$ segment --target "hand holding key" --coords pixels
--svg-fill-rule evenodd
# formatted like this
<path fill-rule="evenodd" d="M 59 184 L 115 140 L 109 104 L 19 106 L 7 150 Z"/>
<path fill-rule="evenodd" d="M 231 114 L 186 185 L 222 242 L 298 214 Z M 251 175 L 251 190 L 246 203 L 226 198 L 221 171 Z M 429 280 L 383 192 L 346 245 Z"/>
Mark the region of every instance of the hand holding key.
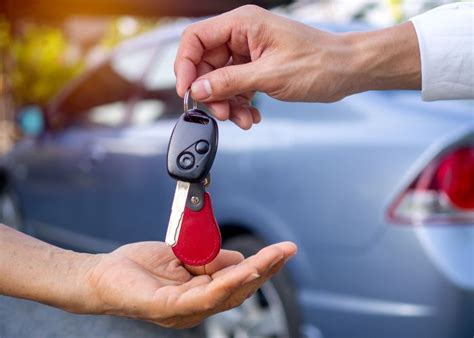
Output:
<path fill-rule="evenodd" d="M 206 103 L 215 117 L 221 120 L 229 119 L 242 128 L 247 129 L 261 120 L 260 113 L 251 103 L 255 91 L 264 92 L 275 98 L 288 101 L 333 101 L 342 97 L 342 92 L 349 90 L 351 82 L 347 76 L 346 70 L 339 65 L 349 63 L 351 56 L 350 45 L 345 37 L 321 31 L 272 13 L 256 6 L 248 5 L 209 19 L 198 22 L 187 27 L 183 33 L 174 66 L 177 79 L 177 92 L 181 97 L 191 85 L 193 98 Z M 327 80 L 333 71 L 335 77 L 332 81 L 338 85 L 327 84 Z"/>
<path fill-rule="evenodd" d="M 408 22 L 386 29 L 369 32 L 357 32 L 342 34 L 326 32 L 280 16 L 253 5 L 247 5 L 215 17 L 192 24 L 184 30 L 174 66 L 177 82 L 176 89 L 181 97 L 191 85 L 193 98 L 206 103 L 215 117 L 221 120 L 229 119 L 245 130 L 260 121 L 260 112 L 250 103 L 255 91 L 265 92 L 274 98 L 287 101 L 332 102 L 352 94 L 372 89 L 419 89 L 421 84 L 420 63 L 417 37 L 412 24 Z"/>

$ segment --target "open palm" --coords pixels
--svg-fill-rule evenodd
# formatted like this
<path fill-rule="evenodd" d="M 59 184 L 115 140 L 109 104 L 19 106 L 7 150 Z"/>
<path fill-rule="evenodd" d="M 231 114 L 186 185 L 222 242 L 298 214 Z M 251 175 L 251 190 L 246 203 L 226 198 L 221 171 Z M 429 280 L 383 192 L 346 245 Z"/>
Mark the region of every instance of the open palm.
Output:
<path fill-rule="evenodd" d="M 296 254 L 296 246 L 288 242 L 276 244 L 265 248 L 255 255 L 246 259 L 238 252 L 222 250 L 214 261 L 205 266 L 197 267 L 184 266 L 173 254 L 171 249 L 163 242 L 142 242 L 123 246 L 111 253 L 102 255 L 88 278 L 99 302 L 95 307 L 95 312 L 124 316 L 150 321 L 165 327 L 184 328 L 194 326 L 210 315 L 238 306 L 258 289 L 264 282 L 281 269 L 287 259 Z"/>

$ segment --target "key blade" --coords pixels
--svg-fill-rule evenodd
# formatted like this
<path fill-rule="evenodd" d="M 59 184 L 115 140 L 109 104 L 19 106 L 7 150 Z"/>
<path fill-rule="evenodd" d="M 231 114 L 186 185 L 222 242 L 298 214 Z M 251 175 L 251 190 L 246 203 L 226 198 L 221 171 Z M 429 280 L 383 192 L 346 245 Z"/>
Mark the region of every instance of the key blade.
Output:
<path fill-rule="evenodd" d="M 182 181 L 177 181 L 177 183 L 174 197 L 167 231 L 165 241 L 170 247 L 176 245 L 179 235 L 180 229 L 182 222 L 187 199 L 188 193 L 190 187 L 190 183 Z"/>

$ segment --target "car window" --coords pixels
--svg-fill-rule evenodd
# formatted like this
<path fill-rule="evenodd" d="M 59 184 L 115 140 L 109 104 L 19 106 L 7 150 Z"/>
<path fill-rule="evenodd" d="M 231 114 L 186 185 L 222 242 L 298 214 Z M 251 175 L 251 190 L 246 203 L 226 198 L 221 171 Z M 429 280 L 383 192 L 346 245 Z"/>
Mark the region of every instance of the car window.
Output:
<path fill-rule="evenodd" d="M 152 44 L 138 47 L 133 45 L 131 47 L 125 44 L 116 50 L 112 57 L 111 62 L 112 67 L 116 73 L 120 74 L 125 79 L 131 82 L 138 82 L 142 80 L 156 54 L 158 47 Z"/>
<path fill-rule="evenodd" d="M 178 97 L 174 87 L 161 90 L 144 90 L 141 94 L 140 99 L 131 107 L 130 124 L 135 125 L 147 125 L 152 124 L 159 120 L 175 118 L 182 113 L 182 99 Z"/>
<path fill-rule="evenodd" d="M 175 88 L 175 76 L 173 70 L 173 65 L 179 42 L 175 42 L 167 43 L 159 46 L 153 60 L 142 81 L 142 89 L 140 93 L 139 98 L 133 105 L 131 112 L 130 124 L 135 125 L 145 125 L 154 123 L 161 119 L 175 118 L 182 113 L 182 99 L 177 96 Z"/>
<path fill-rule="evenodd" d="M 146 89 L 151 91 L 156 90 L 160 90 L 174 88 L 176 81 L 174 71 L 174 61 L 179 45 L 179 41 L 175 41 L 159 47 L 153 62 L 144 79 L 144 85 Z"/>
<path fill-rule="evenodd" d="M 130 121 L 132 125 L 145 125 L 150 124 L 159 119 L 164 115 L 166 108 L 166 104 L 164 101 L 156 99 L 145 99 L 139 101 L 134 105 Z"/>
<path fill-rule="evenodd" d="M 126 102 L 115 102 L 97 106 L 92 108 L 88 114 L 83 116 L 84 120 L 77 121 L 77 124 L 87 125 L 91 127 L 97 126 L 98 127 L 117 127 L 122 125 L 126 123 L 127 117 L 127 112 L 128 110 Z"/>

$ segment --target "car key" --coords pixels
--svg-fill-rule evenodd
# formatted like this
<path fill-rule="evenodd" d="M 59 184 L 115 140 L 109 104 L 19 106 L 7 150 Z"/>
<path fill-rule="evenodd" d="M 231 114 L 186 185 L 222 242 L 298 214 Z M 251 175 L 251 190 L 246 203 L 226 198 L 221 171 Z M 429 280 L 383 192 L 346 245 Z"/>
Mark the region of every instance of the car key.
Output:
<path fill-rule="evenodd" d="M 204 112 L 197 109 L 197 104 L 193 99 L 193 108 L 188 110 L 189 89 L 184 96 L 184 112 L 177 121 L 169 141 L 167 157 L 167 166 L 168 172 L 177 182 L 165 242 L 171 246 L 176 257 L 186 264 L 195 266 L 207 264 L 215 258 L 221 249 L 221 238 L 219 229 L 213 213 L 210 195 L 205 190 L 210 182 L 210 171 L 217 151 L 218 137 L 218 129 L 216 121 Z"/>

